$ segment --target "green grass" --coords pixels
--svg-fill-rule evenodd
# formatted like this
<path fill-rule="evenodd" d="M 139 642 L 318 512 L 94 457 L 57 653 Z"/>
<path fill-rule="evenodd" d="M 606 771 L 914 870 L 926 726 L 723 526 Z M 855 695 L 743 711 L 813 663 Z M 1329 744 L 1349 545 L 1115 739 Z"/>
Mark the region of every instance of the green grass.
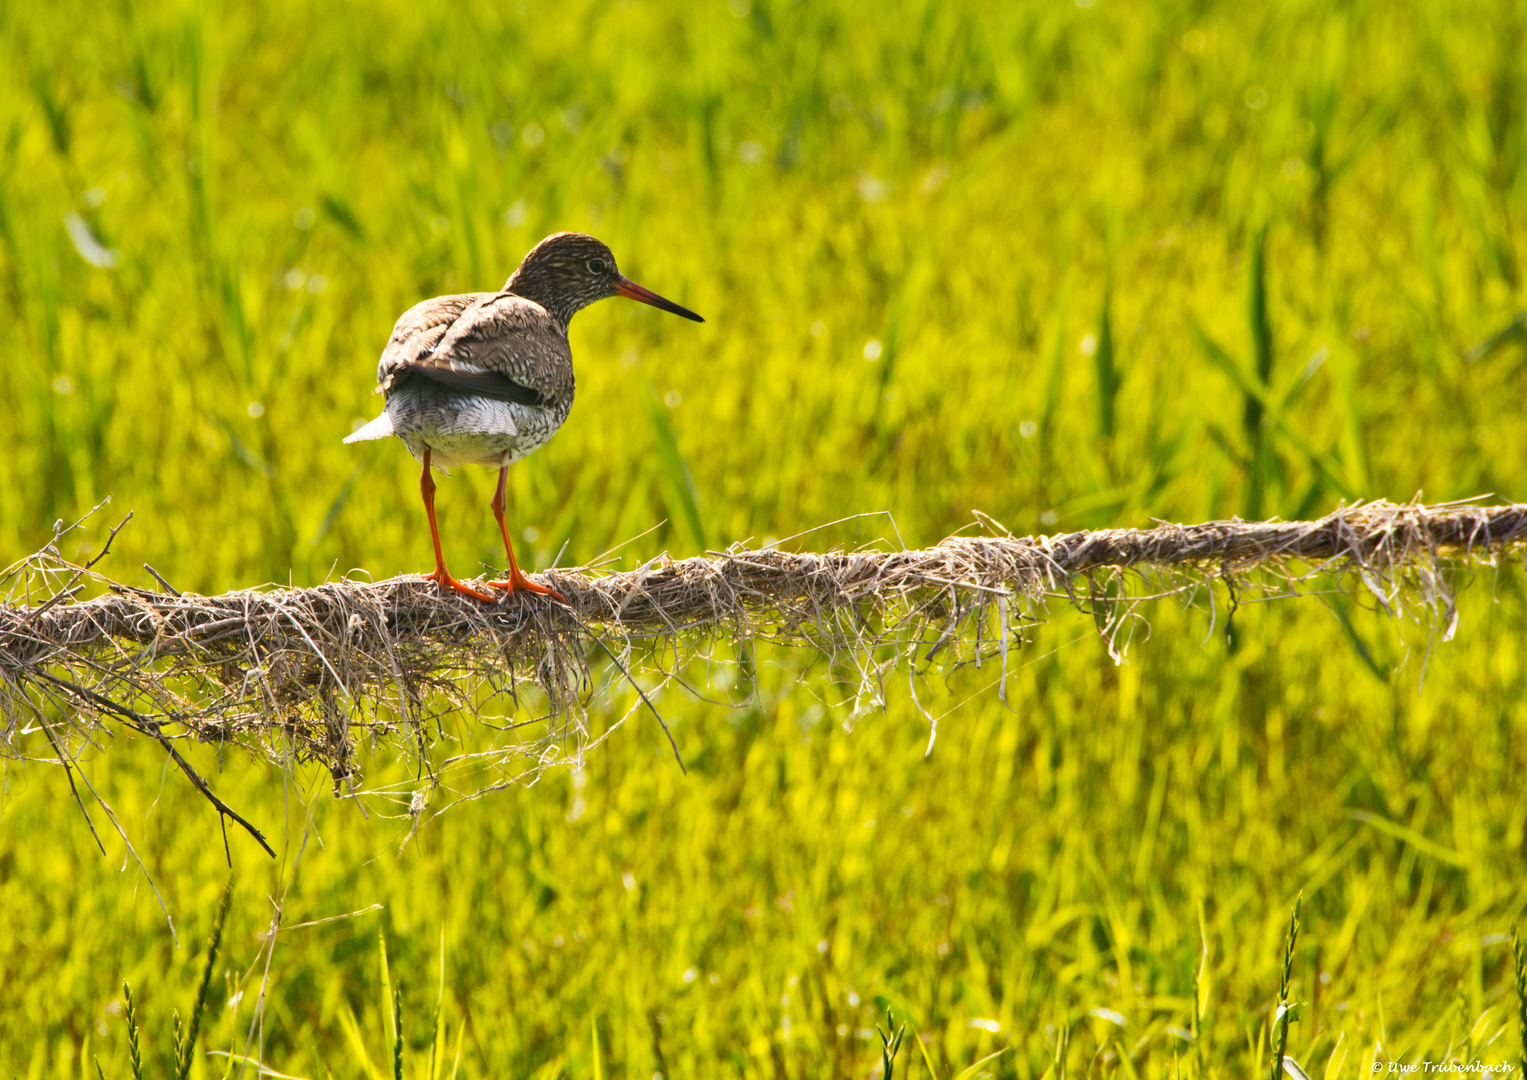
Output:
<path fill-rule="evenodd" d="M 613 300 L 572 325 L 580 398 L 563 433 L 511 473 L 510 514 L 526 567 L 584 561 L 635 535 L 623 563 L 794 533 L 849 514 L 888 511 L 909 546 L 936 541 L 982 510 L 1019 532 L 1228 516 L 1320 514 L 1344 497 L 1527 497 L 1522 334 L 1465 359 L 1525 307 L 1521 267 L 1527 199 L 1527 21 L 1514 4 L 1012 4 L 739 1 L 690 6 L 576 1 L 559 7 L 165 3 L 0 7 L 0 432 L 0 562 L 22 556 L 105 495 L 134 516 L 103 568 L 136 585 L 146 561 L 182 590 L 421 570 L 430 559 L 414 464 L 397 444 L 340 445 L 354 421 L 374 415 L 373 365 L 396 314 L 426 295 L 496 286 L 538 237 L 560 227 L 596 232 L 635 279 L 706 316 L 704 327 Z M 936 748 L 898 670 L 883 714 L 860 716 L 820 661 L 760 650 L 757 706 L 730 711 L 668 691 L 661 703 L 691 770 L 685 778 L 647 716 L 617 733 L 579 773 L 453 808 L 398 851 L 409 824 L 331 797 L 329 777 L 189 748 L 220 794 L 281 841 L 277 863 L 230 833 L 236 878 L 198 1043 L 304 1077 L 396 1074 L 413 1076 L 867 1076 L 884 1065 L 876 1024 L 907 1025 L 895 1076 L 954 1075 L 984 1057 L 993 1076 L 1242 1076 L 1270 1069 L 1278 1039 L 1311 1076 L 1365 1075 L 1376 1058 L 1521 1060 L 1511 931 L 1527 906 L 1522 567 L 1466 573 L 1459 638 L 1429 650 L 1427 627 L 1381 620 L 1355 600 L 1243 604 L 1233 625 L 1162 602 L 1119 667 L 1086 617 L 1062 610 L 1014 660 L 1004 705 L 986 668 L 918 682 L 920 703 L 941 720 Z M 13 733 L 0 814 L 0 1074 L 130 1076 L 121 984 L 134 987 L 146 1076 L 170 1072 L 172 1011 L 194 1001 L 225 866 L 219 823 L 151 746 L 121 738 L 81 755 L 85 776 L 114 809 L 176 919 L 177 949 L 153 894 L 84 785 L 104 860 L 38 734 Z M 498 563 L 488 470 L 462 470 L 439 487 L 445 552 L 458 574 Z M 813 545 L 893 534 L 869 516 L 808 538 Z M 373 785 L 410 778 L 381 752 L 365 762 Z M 233 1058 L 196 1055 L 192 1075 L 223 1075 Z M 1283 993 L 1298 1006 L 1284 1032 L 1273 1023 Z"/>

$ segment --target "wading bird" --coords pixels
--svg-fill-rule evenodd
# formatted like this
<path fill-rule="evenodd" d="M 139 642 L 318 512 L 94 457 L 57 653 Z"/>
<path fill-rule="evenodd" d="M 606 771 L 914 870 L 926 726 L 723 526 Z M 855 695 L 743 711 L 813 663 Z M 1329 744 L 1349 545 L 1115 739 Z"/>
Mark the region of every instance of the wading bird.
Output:
<path fill-rule="evenodd" d="M 518 568 L 505 518 L 507 468 L 549 441 L 568 417 L 576 388 L 567 331 L 572 316 L 590 303 L 612 296 L 626 296 L 698 322 L 703 318 L 622 276 L 607 245 L 581 233 L 557 233 L 535 245 L 499 292 L 440 296 L 415 305 L 398 319 L 378 366 L 378 392 L 385 394 L 384 413 L 345 438 L 346 443 L 398 436 L 423 467 L 420 485 L 434 546 L 435 570 L 423 577 L 480 600 L 493 603 L 495 597 L 456 580 L 445 567 L 435 511 L 431 466 L 444 470 L 462 463 L 498 467 L 498 484 L 491 505 L 502 535 L 508 561 L 508 577 L 486 583 L 511 595 L 522 589 L 564 599 L 557 591 L 530 581 Z"/>

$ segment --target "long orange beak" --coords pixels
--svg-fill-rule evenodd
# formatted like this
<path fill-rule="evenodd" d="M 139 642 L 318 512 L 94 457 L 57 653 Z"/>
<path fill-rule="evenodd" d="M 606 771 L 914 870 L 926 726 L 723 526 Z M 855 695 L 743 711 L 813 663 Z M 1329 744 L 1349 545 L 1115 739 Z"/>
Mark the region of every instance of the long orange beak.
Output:
<path fill-rule="evenodd" d="M 705 320 L 697 314 L 637 284 L 622 276 L 621 282 L 616 286 L 616 294 L 633 299 L 694 321 L 703 323 Z"/>

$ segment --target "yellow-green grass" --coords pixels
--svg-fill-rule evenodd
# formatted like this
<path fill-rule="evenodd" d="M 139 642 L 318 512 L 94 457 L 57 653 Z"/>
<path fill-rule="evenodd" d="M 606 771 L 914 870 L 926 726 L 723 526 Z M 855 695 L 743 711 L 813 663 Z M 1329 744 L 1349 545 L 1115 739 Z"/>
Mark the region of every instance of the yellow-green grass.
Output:
<path fill-rule="evenodd" d="M 1488 1061 L 1516 1054 L 1507 928 L 1520 916 L 1521 591 L 1493 607 L 1479 588 L 1463 614 L 1476 669 L 1441 647 L 1419 689 L 1419 651 L 1393 684 L 1328 660 L 1335 620 L 1314 601 L 1243 609 L 1242 647 L 1231 655 L 1203 617 L 1158 611 L 1152 640 L 1115 668 L 1083 618 L 1060 616 L 1013 666 L 1007 710 L 988 689 L 992 668 L 918 688 L 925 705 L 943 717 L 932 757 L 905 701 L 844 731 L 847 708 L 824 708 L 779 676 L 766 679 L 762 707 L 724 716 L 671 694 L 662 703 L 692 771 L 681 777 L 654 725 L 625 729 L 583 772 L 450 810 L 399 853 L 408 818 L 364 820 L 353 804 L 330 798 L 326 774 L 288 781 L 228 754 L 216 788 L 286 842 L 276 865 L 236 830 L 229 835 L 238 877 L 205 1046 L 242 1052 L 265 964 L 260 949 L 276 897 L 290 925 L 385 904 L 381 911 L 283 934 L 271 962 L 265 1060 L 300 1076 L 361 1074 L 344 1015 L 352 1010 L 371 1060 L 387 1060 L 376 935 L 385 931 L 392 983 L 402 990 L 407 1075 L 424 1069 L 445 965 L 442 1016 L 451 1047 L 464 1020 L 463 1066 L 469 1075 L 527 1075 L 543 1065 L 591 1077 L 589 1025 L 599 1024 L 605 1075 L 775 1075 L 868 1075 L 877 1044 L 864 1038 L 883 1000 L 919 1031 L 936 1059 L 960 1065 L 1005 1044 L 1015 1048 L 1001 1075 L 1038 1075 L 1048 1058 L 1047 1026 L 1072 1024 L 1072 1072 L 1104 1053 L 1133 1052 L 1142 1076 L 1196 1067 L 1196 1052 L 1167 1028 L 1192 1029 L 1195 979 L 1207 939 L 1201 1036 L 1207 1075 L 1244 1075 L 1264 1060 L 1289 908 L 1302 891 L 1305 925 L 1293 968 L 1293 999 L 1309 1003 L 1289 1034 L 1288 1051 L 1313 1072 L 1344 1056 L 1352 1076 L 1375 1054 L 1439 1060 L 1470 1031 Z M 13 776 L 4 854 L 8 1067 L 18 1075 L 73 1075 L 86 1051 L 125 1076 L 119 980 L 133 982 L 151 1041 L 167 1052 L 170 1008 L 187 1012 L 224 863 L 214 818 L 149 749 L 122 741 L 86 758 L 84 770 L 127 825 L 175 915 L 183 947 L 174 951 L 156 902 L 91 803 L 112 859 L 102 860 L 59 781 L 37 765 Z M 1112 1009 L 1126 1028 L 1088 1013 Z"/>
<path fill-rule="evenodd" d="M 378 577 L 427 566 L 416 466 L 397 445 L 340 446 L 353 421 L 374 414 L 373 364 L 396 313 L 429 294 L 496 286 L 535 239 L 559 227 L 597 232 L 633 278 L 707 316 L 703 328 L 618 300 L 580 314 L 572 329 L 581 392 L 566 431 L 512 473 L 511 510 L 525 563 L 579 562 L 667 520 L 626 549 L 626 562 L 796 532 L 848 514 L 888 510 L 908 545 L 936 541 L 982 509 L 1020 532 L 1228 515 L 1320 513 L 1343 497 L 1525 496 L 1521 337 L 1470 362 L 1464 355 L 1522 307 L 1524 33 L 1515 4 L 995 5 L 734 2 L 730 4 L 120 6 L 0 9 L 0 431 L 0 562 L 23 555 L 105 495 L 136 515 L 107 565 L 130 583 L 146 560 L 178 587 L 206 591 L 362 569 Z M 384 904 L 383 910 L 282 935 L 270 961 L 264 1056 L 273 1069 L 308 1077 L 390 1069 L 377 931 L 402 995 L 406 1075 L 424 1070 L 435 1010 L 466 1075 L 870 1075 L 882 997 L 954 1071 L 1005 1045 L 996 1075 L 1039 1076 L 1068 1024 L 1070 1074 L 1237 1075 L 1267 1068 L 1288 915 L 1305 892 L 1287 1050 L 1307 1068 L 1352 1075 L 1401 1052 L 1519 1057 L 1507 933 L 1523 907 L 1523 591 L 1519 560 L 1473 581 L 1453 643 L 1315 599 L 1242 608 L 1232 644 L 1205 613 L 1147 607 L 1153 635 L 1116 668 L 1084 619 L 1059 615 L 1018 663 L 1004 706 L 984 669 L 919 686 L 923 706 L 944 715 L 935 747 L 898 671 L 888 706 L 843 730 L 852 694 L 808 658 L 764 654 L 760 707 L 730 711 L 670 693 L 662 702 L 693 770 L 683 778 L 646 719 L 614 735 L 582 773 L 453 809 L 397 854 L 407 821 L 366 819 L 319 777 L 195 751 L 222 795 L 282 839 L 280 865 L 230 833 L 238 875 L 202 1045 L 243 1051 L 273 895 L 289 924 Z M 225 865 L 218 822 L 153 749 L 123 739 L 83 759 L 176 915 L 178 951 L 148 886 L 86 793 L 109 857 L 102 860 L 55 765 L 10 765 L 0 835 L 0 1068 L 18 1076 L 128 1075 L 119 982 L 138 993 L 152 1070 L 167 1066 L 171 1007 L 187 1012 Z M 459 573 L 498 562 L 486 470 L 464 470 L 440 486 L 447 553 Z M 1165 1029 L 1192 1029 L 1202 927 L 1209 948 L 1198 1046 Z M 891 535 L 886 519 L 860 519 L 810 543 Z M 367 777 L 403 777 L 380 753 Z M 897 1068 L 925 1069 L 912 1043 Z M 11 746 L 45 757 L 34 733 Z"/>

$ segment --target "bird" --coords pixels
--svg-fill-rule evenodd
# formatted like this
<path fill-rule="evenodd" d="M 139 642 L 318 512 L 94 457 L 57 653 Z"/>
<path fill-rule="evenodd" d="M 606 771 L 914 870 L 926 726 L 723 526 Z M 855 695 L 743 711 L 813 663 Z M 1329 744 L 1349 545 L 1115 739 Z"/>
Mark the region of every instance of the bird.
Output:
<path fill-rule="evenodd" d="M 398 318 L 378 365 L 376 392 L 384 394 L 384 412 L 343 439 L 346 444 L 397 436 L 422 467 L 420 486 L 434 548 L 435 570 L 421 576 L 439 586 L 491 604 L 501 599 L 454 578 L 445 567 L 436 515 L 432 467 L 443 472 L 462 463 L 496 467 L 500 474 L 491 504 L 509 560 L 507 578 L 486 582 L 509 597 L 523 590 L 566 602 L 560 591 L 529 581 L 517 565 L 505 517 L 507 468 L 548 442 L 568 419 L 576 387 L 567 330 L 573 315 L 591 303 L 613 296 L 627 297 L 703 324 L 703 317 L 631 281 L 620 272 L 608 246 L 591 235 L 561 231 L 536 244 L 498 292 L 439 296 L 418 303 Z"/>

